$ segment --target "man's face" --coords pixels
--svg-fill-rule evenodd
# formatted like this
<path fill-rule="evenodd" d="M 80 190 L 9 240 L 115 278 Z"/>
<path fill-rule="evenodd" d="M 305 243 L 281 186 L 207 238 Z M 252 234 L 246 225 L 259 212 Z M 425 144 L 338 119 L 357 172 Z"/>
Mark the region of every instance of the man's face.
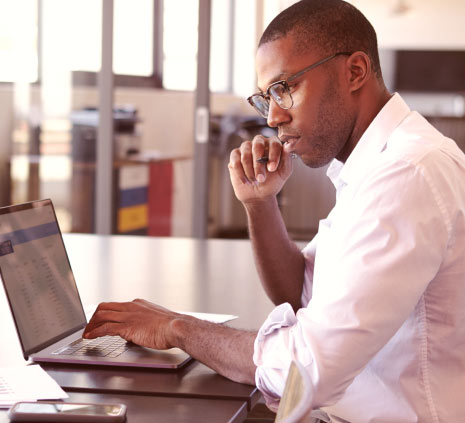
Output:
<path fill-rule="evenodd" d="M 293 100 L 293 107 L 287 110 L 281 109 L 271 98 L 268 120 L 269 126 L 278 128 L 278 133 L 281 140 L 286 142 L 284 148 L 290 152 L 298 155 L 307 166 L 314 167 L 320 167 L 326 165 L 334 158 L 345 161 L 347 153 L 344 149 L 351 135 L 355 120 L 354 114 L 350 110 L 350 102 L 344 86 L 343 75 L 343 61 L 346 56 L 338 56 L 304 74 L 289 84 Z M 287 36 L 265 44 L 258 49 L 256 62 L 258 87 L 261 91 L 265 91 L 270 84 L 281 79 L 285 79 L 312 64 L 324 58 L 321 54 L 316 51 L 300 54 L 294 52 L 292 35 Z"/>

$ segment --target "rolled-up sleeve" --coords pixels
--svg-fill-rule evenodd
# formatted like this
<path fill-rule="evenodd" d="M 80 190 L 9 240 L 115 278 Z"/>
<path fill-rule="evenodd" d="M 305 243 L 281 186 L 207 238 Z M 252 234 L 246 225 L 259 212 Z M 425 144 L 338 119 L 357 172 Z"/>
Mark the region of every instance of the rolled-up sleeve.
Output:
<path fill-rule="evenodd" d="M 274 411 L 277 411 L 284 385 L 293 349 L 288 347 L 289 330 L 298 322 L 290 303 L 283 303 L 274 309 L 270 314 L 260 329 L 256 338 L 254 348 L 254 362 L 257 366 L 256 379 L 256 385 L 264 396 L 267 406 Z"/>

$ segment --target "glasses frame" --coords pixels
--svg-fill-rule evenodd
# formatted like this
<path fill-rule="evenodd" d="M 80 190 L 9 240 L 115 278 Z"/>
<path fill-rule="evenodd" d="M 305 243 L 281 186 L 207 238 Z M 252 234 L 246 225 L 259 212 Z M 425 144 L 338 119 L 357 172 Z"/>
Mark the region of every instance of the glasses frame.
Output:
<path fill-rule="evenodd" d="M 311 65 L 290 76 L 286 79 L 276 81 L 270 84 L 267 88 L 265 92 L 258 92 L 253 94 L 247 98 L 248 103 L 263 117 L 267 119 L 269 112 L 270 98 L 272 98 L 279 107 L 285 110 L 287 110 L 293 107 L 294 103 L 291 92 L 290 93 L 289 83 L 293 81 L 309 71 L 340 55 L 351 55 L 354 53 L 348 52 L 338 52 L 326 57 Z M 282 85 L 291 100 L 291 104 L 289 107 L 285 107 L 279 104 L 277 100 L 270 94 L 270 90 L 277 85 Z M 257 96 L 263 98 L 268 104 L 268 108 L 266 116 L 256 107 L 252 99 Z"/>

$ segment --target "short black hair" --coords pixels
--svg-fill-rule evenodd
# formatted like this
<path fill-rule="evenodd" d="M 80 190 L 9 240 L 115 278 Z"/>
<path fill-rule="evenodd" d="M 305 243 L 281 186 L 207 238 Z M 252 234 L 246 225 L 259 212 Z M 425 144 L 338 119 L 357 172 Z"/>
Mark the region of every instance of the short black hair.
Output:
<path fill-rule="evenodd" d="M 343 0 L 301 0 L 283 11 L 272 20 L 262 35 L 259 46 L 286 36 L 291 33 L 295 38 L 296 53 L 314 49 L 321 50 L 322 54 L 330 55 L 339 52 L 349 52 L 362 51 L 370 57 L 372 69 L 379 79 L 381 75 L 376 32 L 373 27 L 367 19 L 357 8 Z"/>

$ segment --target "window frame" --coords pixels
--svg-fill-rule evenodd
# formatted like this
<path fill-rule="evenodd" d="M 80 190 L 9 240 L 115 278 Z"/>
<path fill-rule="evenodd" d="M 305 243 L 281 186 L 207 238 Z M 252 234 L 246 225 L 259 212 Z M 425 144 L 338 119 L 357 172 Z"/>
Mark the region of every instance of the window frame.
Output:
<path fill-rule="evenodd" d="M 37 80 L 30 82 L 26 83 L 33 86 L 40 86 L 41 80 L 41 69 L 42 69 L 41 65 L 42 61 L 41 56 L 41 50 L 42 42 L 41 44 L 42 22 L 42 12 L 41 14 L 42 6 L 42 0 L 35 0 L 37 3 L 37 14 L 38 12 L 37 21 Z M 0 80 L 0 86 L 8 86 L 13 85 L 17 82 L 13 81 L 4 81 Z"/>
<path fill-rule="evenodd" d="M 114 74 L 114 81 L 115 87 L 155 88 L 163 88 L 163 0 L 152 0 L 154 5 L 153 10 L 153 50 L 152 54 L 153 66 L 153 75 L 147 76 Z M 33 86 L 40 86 L 42 79 L 42 30 L 43 26 L 42 17 L 42 8 L 43 0 L 36 0 L 38 16 L 37 19 L 37 80 L 27 83 Z M 86 71 L 72 71 L 72 85 L 75 87 L 97 87 L 98 72 Z M 0 81 L 0 86 L 5 86 L 14 85 L 16 82 L 6 81 Z"/>
<path fill-rule="evenodd" d="M 145 76 L 114 74 L 114 84 L 115 88 L 123 87 L 128 88 L 151 88 L 160 89 L 168 91 L 186 91 L 179 89 L 168 89 L 163 86 L 163 63 L 164 59 L 163 44 L 163 6 L 164 0 L 153 0 L 153 50 L 152 54 L 153 66 L 153 75 Z M 230 28 L 228 36 L 227 44 L 231 50 L 227 64 L 228 80 L 227 86 L 225 91 L 213 91 L 222 94 L 230 94 L 234 93 L 234 51 L 235 39 L 234 35 L 235 31 L 235 4 L 234 0 L 227 0 L 229 4 L 230 16 Z M 43 25 L 42 18 L 43 0 L 36 0 L 38 13 L 37 24 L 37 53 L 38 69 L 36 81 L 30 82 L 30 86 L 40 86 L 42 81 L 42 41 Z M 98 72 L 88 71 L 72 71 L 72 87 L 96 87 L 98 79 Z M 5 81 L 0 81 L 0 86 L 6 86 L 15 84 L 15 82 Z"/>
<path fill-rule="evenodd" d="M 153 69 L 152 75 L 148 76 L 125 75 L 119 74 L 114 74 L 114 87 L 121 87 L 150 88 L 163 88 L 163 4 L 163 0 L 153 0 L 153 35 L 153 49 L 152 53 Z M 73 86 L 97 86 L 98 76 L 98 72 L 86 71 L 72 71 L 72 82 Z"/>

